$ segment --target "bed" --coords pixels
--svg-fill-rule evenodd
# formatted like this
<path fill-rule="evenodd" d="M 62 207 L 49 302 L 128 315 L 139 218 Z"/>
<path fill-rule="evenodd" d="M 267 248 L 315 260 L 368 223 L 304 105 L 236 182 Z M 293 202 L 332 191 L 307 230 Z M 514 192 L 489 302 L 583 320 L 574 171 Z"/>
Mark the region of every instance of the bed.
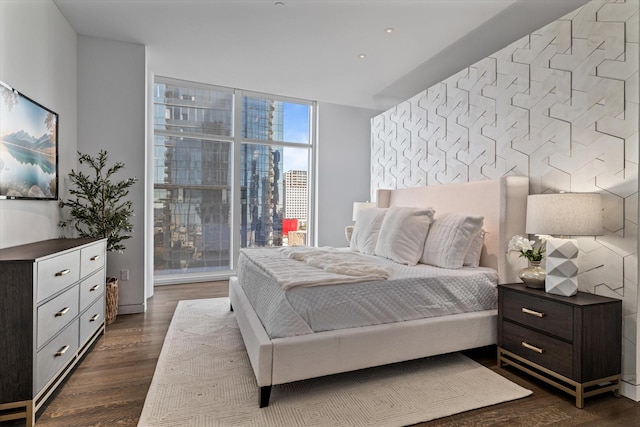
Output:
<path fill-rule="evenodd" d="M 229 280 L 229 296 L 259 388 L 259 407 L 268 406 L 272 386 L 312 378 L 495 344 L 497 337 L 497 309 L 490 309 L 370 325 L 335 329 L 281 336 L 270 336 L 259 316 L 260 308 L 255 309 L 242 286 L 243 277 L 240 273 Z M 402 207 L 415 208 L 434 208 L 436 220 L 446 214 L 462 212 L 483 217 L 482 227 L 485 232 L 479 259 L 479 268 L 494 270 L 497 283 L 518 282 L 517 273 L 524 265 L 522 259 L 507 250 L 508 242 L 513 235 L 524 234 L 526 205 L 529 185 L 528 178 L 512 176 L 495 180 L 430 186 L 415 188 L 377 191 L 377 207 L 382 208 Z"/>

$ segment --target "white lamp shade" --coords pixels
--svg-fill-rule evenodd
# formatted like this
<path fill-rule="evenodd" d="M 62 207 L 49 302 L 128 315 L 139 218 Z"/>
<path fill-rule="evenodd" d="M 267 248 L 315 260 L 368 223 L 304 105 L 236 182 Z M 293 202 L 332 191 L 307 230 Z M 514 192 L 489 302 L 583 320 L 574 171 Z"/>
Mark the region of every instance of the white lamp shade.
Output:
<path fill-rule="evenodd" d="M 353 213 L 352 220 L 356 222 L 358 215 L 361 210 L 368 208 L 376 207 L 376 203 L 370 202 L 354 202 L 353 207 Z"/>
<path fill-rule="evenodd" d="M 529 195 L 527 200 L 526 233 L 531 234 L 542 234 L 568 236 L 602 235 L 603 226 L 601 194 L 593 193 L 560 193 L 556 194 L 545 194 Z"/>

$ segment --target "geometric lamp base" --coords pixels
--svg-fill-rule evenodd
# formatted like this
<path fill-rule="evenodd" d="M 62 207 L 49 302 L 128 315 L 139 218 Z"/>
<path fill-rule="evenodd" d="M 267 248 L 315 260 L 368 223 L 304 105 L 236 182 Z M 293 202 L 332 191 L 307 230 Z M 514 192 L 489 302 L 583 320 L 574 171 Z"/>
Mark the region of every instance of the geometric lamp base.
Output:
<path fill-rule="evenodd" d="M 546 242 L 546 252 L 547 256 L 546 267 L 547 273 L 545 283 L 545 289 L 547 293 L 564 296 L 571 296 L 576 294 L 578 289 L 578 282 L 577 278 L 578 268 L 577 262 L 578 250 L 577 240 L 571 239 L 549 238 Z"/>

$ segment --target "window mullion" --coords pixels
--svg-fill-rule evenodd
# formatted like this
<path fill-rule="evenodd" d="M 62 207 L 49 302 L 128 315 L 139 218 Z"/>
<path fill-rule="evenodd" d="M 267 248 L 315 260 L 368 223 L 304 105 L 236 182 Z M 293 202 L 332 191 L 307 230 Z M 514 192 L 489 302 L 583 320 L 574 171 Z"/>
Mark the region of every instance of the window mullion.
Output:
<path fill-rule="evenodd" d="M 233 164 L 232 173 L 233 181 L 232 192 L 233 196 L 232 213 L 232 249 L 233 253 L 232 258 L 232 267 L 235 271 L 237 267 L 237 261 L 241 245 L 241 241 L 240 237 L 241 229 L 242 206 L 241 201 L 241 147 L 242 143 L 241 139 L 242 113 L 242 103 L 238 101 L 242 99 L 242 90 L 236 89 L 234 92 L 234 103 L 233 110 L 234 114 L 233 131 Z"/>

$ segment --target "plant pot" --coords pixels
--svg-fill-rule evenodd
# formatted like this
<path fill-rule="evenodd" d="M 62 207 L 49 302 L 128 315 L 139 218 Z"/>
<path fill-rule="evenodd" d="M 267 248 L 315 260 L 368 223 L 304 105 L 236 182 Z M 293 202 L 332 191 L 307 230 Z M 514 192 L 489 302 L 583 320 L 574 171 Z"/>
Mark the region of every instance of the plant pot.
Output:
<path fill-rule="evenodd" d="M 118 286 L 118 279 L 114 277 L 107 277 L 106 284 L 106 307 L 105 324 L 108 325 L 112 323 L 116 319 L 118 310 L 118 297 L 119 293 Z"/>

